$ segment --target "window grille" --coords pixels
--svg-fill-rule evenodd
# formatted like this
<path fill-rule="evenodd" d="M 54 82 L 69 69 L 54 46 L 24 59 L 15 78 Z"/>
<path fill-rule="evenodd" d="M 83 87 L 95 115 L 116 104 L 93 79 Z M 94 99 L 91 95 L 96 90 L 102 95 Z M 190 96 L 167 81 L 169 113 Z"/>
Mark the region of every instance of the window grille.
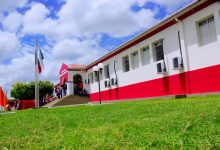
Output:
<path fill-rule="evenodd" d="M 215 21 L 214 16 L 210 16 L 210 17 L 203 20 L 197 23 L 198 30 L 198 34 L 199 44 L 202 46 L 213 42 L 217 40 L 216 29 L 215 25 Z"/>

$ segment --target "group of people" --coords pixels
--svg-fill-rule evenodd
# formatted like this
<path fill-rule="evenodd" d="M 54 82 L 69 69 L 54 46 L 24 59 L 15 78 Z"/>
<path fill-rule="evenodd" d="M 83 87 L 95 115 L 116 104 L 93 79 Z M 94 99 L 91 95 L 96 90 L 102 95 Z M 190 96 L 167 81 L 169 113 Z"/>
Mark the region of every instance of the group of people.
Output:
<path fill-rule="evenodd" d="M 14 100 L 16 101 L 8 102 L 8 104 L 6 106 L 7 111 L 16 110 L 20 110 L 21 108 L 21 101 L 19 100 Z"/>
<path fill-rule="evenodd" d="M 44 105 L 51 102 L 55 100 L 56 98 L 54 95 L 50 94 L 46 94 L 46 96 L 44 96 L 42 102 L 43 104 L 41 105 Z"/>
<path fill-rule="evenodd" d="M 78 83 L 74 83 L 74 94 L 80 94 L 83 90 L 83 86 L 82 82 Z"/>
<path fill-rule="evenodd" d="M 59 99 L 63 97 L 64 96 L 66 96 L 66 92 L 67 88 L 66 85 L 61 86 L 55 87 L 54 91 L 57 98 L 59 98 Z"/>

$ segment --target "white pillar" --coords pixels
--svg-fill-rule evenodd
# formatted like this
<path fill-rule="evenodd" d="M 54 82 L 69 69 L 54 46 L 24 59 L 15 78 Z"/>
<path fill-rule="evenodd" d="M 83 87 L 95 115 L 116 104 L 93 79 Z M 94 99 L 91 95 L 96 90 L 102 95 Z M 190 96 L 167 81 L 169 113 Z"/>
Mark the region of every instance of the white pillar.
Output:
<path fill-rule="evenodd" d="M 185 32 L 184 25 L 182 21 L 178 20 L 178 24 L 180 32 L 180 37 L 181 41 L 182 51 L 184 66 L 184 70 L 186 71 L 190 71 L 190 66 L 189 57 L 187 45 L 185 38 Z"/>
<path fill-rule="evenodd" d="M 133 66 L 132 65 L 132 61 L 131 54 L 128 55 L 129 59 L 129 63 L 130 71 L 132 70 Z"/>
<path fill-rule="evenodd" d="M 142 65 L 142 59 L 141 55 L 142 49 L 139 49 L 138 52 L 139 65 L 140 68 Z"/>
<path fill-rule="evenodd" d="M 68 82 L 67 85 L 67 95 L 73 95 L 74 94 L 73 87 L 73 83 L 72 82 Z"/>

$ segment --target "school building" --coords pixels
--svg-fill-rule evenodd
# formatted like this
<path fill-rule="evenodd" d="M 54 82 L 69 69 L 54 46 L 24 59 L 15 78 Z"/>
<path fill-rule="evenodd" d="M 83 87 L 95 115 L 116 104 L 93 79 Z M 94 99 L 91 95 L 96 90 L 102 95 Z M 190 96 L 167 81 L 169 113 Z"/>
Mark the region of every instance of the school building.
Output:
<path fill-rule="evenodd" d="M 193 2 L 182 8 L 156 25 L 107 54 L 88 65 L 69 65 L 63 64 L 60 71 L 60 85 L 67 85 L 67 95 L 76 94 L 76 88 L 79 84 L 83 83 L 83 89 L 87 90 L 92 101 L 97 101 L 101 98 L 102 101 L 109 100 L 119 100 L 139 98 L 144 98 L 164 96 L 183 95 L 220 92 L 220 2 L 216 0 L 199 0 Z"/>

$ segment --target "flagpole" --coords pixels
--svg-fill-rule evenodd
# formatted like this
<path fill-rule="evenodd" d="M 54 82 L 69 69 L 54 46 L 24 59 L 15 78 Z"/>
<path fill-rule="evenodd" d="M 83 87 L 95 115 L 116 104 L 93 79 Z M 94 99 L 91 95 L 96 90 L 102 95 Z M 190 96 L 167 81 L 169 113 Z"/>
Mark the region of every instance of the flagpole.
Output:
<path fill-rule="evenodd" d="M 35 58 L 35 108 L 39 108 L 39 78 L 38 63 L 38 53 L 39 49 L 38 40 L 36 42 Z"/>

